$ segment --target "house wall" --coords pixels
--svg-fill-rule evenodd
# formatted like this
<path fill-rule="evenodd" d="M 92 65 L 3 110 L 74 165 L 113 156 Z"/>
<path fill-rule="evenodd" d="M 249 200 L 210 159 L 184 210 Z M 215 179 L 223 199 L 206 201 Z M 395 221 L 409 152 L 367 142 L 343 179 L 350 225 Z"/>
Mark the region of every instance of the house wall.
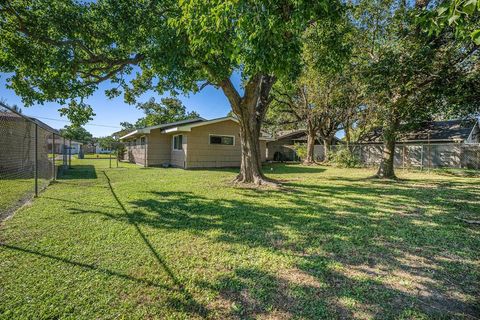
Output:
<path fill-rule="evenodd" d="M 190 135 L 188 134 L 183 133 L 182 144 L 182 150 L 173 150 L 173 136 L 176 136 L 174 135 L 168 135 L 170 141 L 171 159 L 170 164 L 175 167 L 185 168 L 189 167 L 186 164 L 187 145 L 187 141 L 189 141 Z"/>
<path fill-rule="evenodd" d="M 283 156 L 283 161 L 293 161 L 297 160 L 296 153 L 293 148 L 295 142 L 291 139 L 278 139 L 280 140 L 272 141 L 268 142 L 266 146 L 267 148 L 267 160 L 271 161 L 275 160 L 275 153 L 280 152 Z M 321 144 L 316 144 L 314 147 L 314 156 L 317 161 L 323 161 L 324 157 L 324 146 Z"/>
<path fill-rule="evenodd" d="M 137 140 L 137 144 L 133 146 L 133 143 L 135 139 L 129 140 L 132 144 L 128 145 L 128 141 L 125 141 L 126 145 L 125 148 L 126 148 L 123 159 L 127 161 L 141 165 L 145 165 L 145 153 L 147 145 L 142 146 L 140 142 L 140 137 L 139 137 L 135 140 Z M 148 144 L 148 140 L 147 138 L 147 142 Z"/>
<path fill-rule="evenodd" d="M 160 129 L 156 129 L 151 131 L 151 132 L 147 137 L 148 152 L 147 157 L 149 167 L 150 166 L 158 166 L 167 163 L 171 163 L 172 145 L 172 136 L 165 134 L 161 133 Z"/>
<path fill-rule="evenodd" d="M 147 166 L 158 166 L 168 162 L 173 167 L 188 168 L 231 167 L 239 167 L 241 162 L 241 154 L 240 135 L 239 125 L 233 121 L 230 120 L 192 128 L 190 132 L 179 133 L 183 135 L 183 150 L 173 150 L 173 136 L 177 134 L 169 134 L 161 133 L 160 129 L 153 130 L 147 136 Z M 126 150 L 124 154 L 124 160 L 142 165 L 145 163 L 144 157 L 145 151 L 140 144 L 140 138 L 137 138 L 137 146 L 128 145 L 128 141 L 124 141 Z M 236 137 L 234 146 L 210 144 L 210 134 L 227 135 Z M 260 140 L 261 162 L 266 161 L 266 154 L 267 144 L 265 140 Z M 134 138 L 129 141 L 133 142 Z"/>
<path fill-rule="evenodd" d="M 187 163 L 188 168 L 224 167 L 239 167 L 241 162 L 241 153 L 239 125 L 233 121 L 229 120 L 202 126 L 192 128 L 188 135 L 189 140 L 188 140 Z M 234 136 L 234 145 L 220 145 L 210 144 L 210 134 L 227 135 Z"/>
<path fill-rule="evenodd" d="M 261 158 L 261 163 L 266 162 L 267 158 L 267 141 L 265 140 L 260 140 L 259 142 L 260 146 Z"/>
<path fill-rule="evenodd" d="M 223 122 L 215 123 L 208 125 L 192 128 L 188 135 L 187 166 L 189 168 L 222 167 L 239 167 L 241 163 L 241 152 L 240 129 L 238 123 L 229 120 Z M 234 146 L 228 145 L 222 145 L 210 144 L 210 134 L 234 136 Z M 266 161 L 266 140 L 259 140 L 262 163 Z"/>
<path fill-rule="evenodd" d="M 51 155 L 51 145 L 49 141 L 50 132 L 40 126 L 35 131 L 35 124 L 26 120 L 19 116 L 2 116 L 0 112 L 0 180 L 13 179 L 30 179 L 34 177 L 35 163 L 36 158 L 37 171 L 41 188 L 43 183 L 51 179 L 53 175 L 53 164 Z M 35 143 L 37 147 L 37 154 L 35 158 Z M 0 189 L 2 188 L 0 182 Z"/>
<path fill-rule="evenodd" d="M 0 144 L 1 148 L 0 153 L 0 177 L 19 172 L 18 178 L 28 178 L 33 177 L 34 157 L 35 127 L 32 123 L 26 121 L 20 117 L 0 117 L 0 121 L 1 125 L 0 130 Z"/>
<path fill-rule="evenodd" d="M 286 161 L 293 161 L 295 158 L 295 153 L 293 149 L 290 146 L 294 144 L 290 140 L 280 139 L 282 140 L 271 141 L 267 143 L 267 160 L 273 161 L 275 158 L 275 154 L 277 153 L 281 153 Z"/>

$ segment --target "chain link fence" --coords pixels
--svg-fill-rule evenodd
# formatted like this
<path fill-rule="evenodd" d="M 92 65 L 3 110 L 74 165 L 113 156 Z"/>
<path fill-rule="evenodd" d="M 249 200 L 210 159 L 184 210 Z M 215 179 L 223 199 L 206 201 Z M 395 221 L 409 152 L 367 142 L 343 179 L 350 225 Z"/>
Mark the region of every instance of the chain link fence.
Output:
<path fill-rule="evenodd" d="M 40 121 L 23 115 L 16 110 L 0 102 L 0 217 L 6 216 L 27 201 L 36 195 L 69 166 L 71 159 L 71 141 L 60 136 L 57 131 Z"/>
<path fill-rule="evenodd" d="M 453 143 L 449 144 L 396 144 L 394 163 L 396 167 L 405 168 L 418 168 L 422 169 L 447 168 L 454 168 L 473 169 L 480 170 L 480 144 L 468 144 Z M 367 166 L 376 166 L 380 164 L 382 157 L 383 149 L 383 145 L 379 144 L 361 144 L 349 146 L 353 153 L 362 165 Z M 335 145 L 330 148 L 331 152 L 336 152 L 347 146 L 343 145 Z"/>

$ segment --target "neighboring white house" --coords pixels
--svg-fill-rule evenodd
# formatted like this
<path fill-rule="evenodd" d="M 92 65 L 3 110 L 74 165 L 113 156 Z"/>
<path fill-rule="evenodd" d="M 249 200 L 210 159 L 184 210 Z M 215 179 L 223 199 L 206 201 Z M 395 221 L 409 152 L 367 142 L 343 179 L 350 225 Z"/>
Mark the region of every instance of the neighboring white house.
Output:
<path fill-rule="evenodd" d="M 112 150 L 109 148 L 102 148 L 99 142 L 96 142 L 94 145 L 95 149 L 95 153 L 98 154 L 107 154 L 111 153 Z"/>
<path fill-rule="evenodd" d="M 71 149 L 71 154 L 78 154 L 80 151 L 83 144 L 79 142 L 67 139 L 65 139 L 62 137 L 56 134 L 55 137 L 55 142 L 51 134 L 48 138 L 49 151 L 50 150 L 52 150 L 51 147 L 54 141 L 54 152 L 57 154 L 61 154 L 65 151 L 67 154 L 69 146 Z"/>

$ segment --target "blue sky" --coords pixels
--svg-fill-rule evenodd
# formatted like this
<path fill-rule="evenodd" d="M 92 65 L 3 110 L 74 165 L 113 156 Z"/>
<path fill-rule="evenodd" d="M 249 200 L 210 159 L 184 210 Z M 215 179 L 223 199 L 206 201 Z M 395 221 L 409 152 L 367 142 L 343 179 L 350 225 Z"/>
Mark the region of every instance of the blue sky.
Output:
<path fill-rule="evenodd" d="M 124 103 L 122 96 L 114 99 L 109 99 L 105 96 L 104 91 L 109 88 L 108 82 L 99 86 L 99 89 L 90 97 L 86 100 L 93 108 L 96 115 L 92 121 L 84 127 L 95 136 L 106 136 L 119 129 L 119 123 L 123 121 L 134 122 L 143 115 L 135 106 Z M 47 103 L 43 105 L 35 105 L 31 107 L 24 107 L 20 97 L 16 95 L 14 91 L 6 88 L 8 74 L 0 73 L 0 98 L 10 105 L 17 105 L 22 108 L 23 113 L 28 116 L 37 117 L 42 121 L 54 128 L 61 128 L 69 123 L 67 117 L 61 117 L 58 111 L 60 105 L 56 103 Z M 199 93 L 179 97 L 183 102 L 189 111 L 196 111 L 203 117 L 207 119 L 215 118 L 225 116 L 230 110 L 229 102 L 222 92 L 209 85 Z M 139 102 L 146 101 L 153 96 L 159 102 L 160 96 L 154 92 L 150 92 L 139 97 Z M 240 82 L 239 76 L 236 76 L 231 80 L 238 86 Z"/>

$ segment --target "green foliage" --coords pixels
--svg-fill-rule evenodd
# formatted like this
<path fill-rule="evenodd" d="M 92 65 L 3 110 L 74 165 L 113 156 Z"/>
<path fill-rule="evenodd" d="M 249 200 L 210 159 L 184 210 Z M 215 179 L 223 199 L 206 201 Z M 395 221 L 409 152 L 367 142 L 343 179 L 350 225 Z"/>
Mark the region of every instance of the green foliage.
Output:
<path fill-rule="evenodd" d="M 67 139 L 69 139 L 86 144 L 92 142 L 93 138 L 92 134 L 82 127 L 72 125 L 70 126 L 66 126 L 62 129 L 59 130 L 60 134 L 61 135 Z"/>
<path fill-rule="evenodd" d="M 235 70 L 241 72 L 243 80 L 247 80 L 258 75 L 272 75 L 278 78 L 291 77 L 299 72 L 302 33 L 310 22 L 335 15 L 340 5 L 338 1 L 326 1 L 289 0 L 283 2 L 222 0 L 210 1 L 200 0 L 178 1 L 122 1 L 104 0 L 94 1 L 11 0 L 0 4 L 0 71 L 12 73 L 8 80 L 9 87 L 22 97 L 27 105 L 37 102 L 55 101 L 61 103 L 80 97 L 89 97 L 101 83 L 109 79 L 112 85 L 106 96 L 113 97 L 123 94 L 127 102 L 134 103 L 138 96 L 152 89 L 161 94 L 169 90 L 187 92 L 199 90 L 201 82 L 207 81 L 216 85 L 230 77 Z M 129 82 L 125 80 L 125 76 L 134 73 L 135 77 Z"/>
<path fill-rule="evenodd" d="M 304 159 L 306 158 L 307 154 L 307 148 L 306 144 L 302 143 L 295 143 L 293 146 L 293 148 L 299 158 L 303 160 Z"/>
<path fill-rule="evenodd" d="M 430 34 L 434 34 L 438 35 L 447 28 L 453 28 L 457 37 L 462 40 L 467 39 L 473 41 L 476 45 L 480 45 L 480 0 L 449 0 L 441 3 L 440 5 L 429 10 L 427 9 L 419 14 L 417 18 L 418 23 Z"/>
<path fill-rule="evenodd" d="M 334 152 L 333 151 L 329 158 L 332 163 L 336 166 L 342 168 L 350 168 L 359 167 L 361 163 L 357 156 L 347 147 L 339 146 L 338 147 Z"/>
<path fill-rule="evenodd" d="M 384 132 L 396 132 L 400 123 L 408 125 L 430 120 L 437 114 L 446 110 L 451 114 L 472 113 L 478 110 L 478 90 L 473 89 L 479 82 L 478 53 L 473 44 L 459 41 L 450 30 L 445 30 L 436 38 L 421 31 L 414 16 L 424 9 L 419 9 L 424 2 L 420 1 L 413 3 L 398 1 L 385 2 L 381 5 L 373 4 L 369 1 L 363 1 L 355 9 L 355 16 L 363 33 L 358 33 L 362 38 L 357 50 L 366 63 L 360 63 L 361 79 L 365 87 L 365 102 L 368 107 L 375 109 L 377 121 L 384 125 Z M 439 4 L 431 2 L 433 7 Z"/>
<path fill-rule="evenodd" d="M 138 119 L 134 126 L 134 127 L 139 128 L 173 122 L 182 120 L 199 118 L 200 116 L 196 111 L 187 112 L 186 108 L 178 98 L 173 98 L 162 98 L 160 103 L 155 102 L 155 99 L 153 98 L 146 102 L 137 104 L 137 108 L 141 110 L 145 113 L 145 117 Z M 132 125 L 128 123 L 122 123 L 128 127 Z"/>
<path fill-rule="evenodd" d="M 66 116 L 71 121 L 73 126 L 80 126 L 85 124 L 89 121 L 92 120 L 95 115 L 93 111 L 92 107 L 82 102 L 78 103 L 74 100 L 72 100 L 67 107 L 60 108 L 59 111 L 61 116 Z"/>
<path fill-rule="evenodd" d="M 330 138 L 344 122 L 354 122 L 354 117 L 360 103 L 360 91 L 358 77 L 355 71 L 358 67 L 354 65 L 353 52 L 356 31 L 353 24 L 349 19 L 348 14 L 345 13 L 334 19 L 326 19 L 317 23 L 312 23 L 303 35 L 302 58 L 302 67 L 301 74 L 295 81 L 290 80 L 278 81 L 273 88 L 272 100 L 272 106 L 267 114 L 267 124 L 278 130 L 294 129 L 300 127 L 319 134 L 321 138 Z"/>
<path fill-rule="evenodd" d="M 117 140 L 110 136 L 105 136 L 107 137 L 103 137 L 97 138 L 97 142 L 98 142 L 101 148 L 105 149 L 109 149 L 113 150 L 115 149 L 114 147 L 118 142 Z"/>

